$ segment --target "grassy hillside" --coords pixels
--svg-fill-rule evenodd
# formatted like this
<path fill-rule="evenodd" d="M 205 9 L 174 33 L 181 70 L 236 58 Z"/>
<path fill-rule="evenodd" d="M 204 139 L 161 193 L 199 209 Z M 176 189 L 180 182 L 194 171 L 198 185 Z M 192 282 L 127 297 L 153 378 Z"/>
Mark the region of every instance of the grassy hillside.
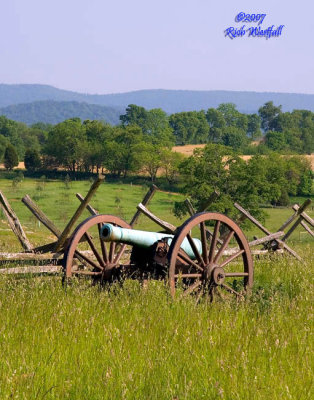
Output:
<path fill-rule="evenodd" d="M 6 107 L 0 108 L 0 115 L 4 115 L 8 118 L 17 121 L 23 122 L 27 124 L 33 124 L 37 122 L 56 124 L 70 118 L 78 117 L 82 120 L 90 119 L 91 120 L 103 120 L 113 125 L 119 124 L 119 116 L 124 112 L 124 108 L 103 106 L 73 101 L 57 101 L 47 100 L 23 104 L 11 105 Z"/>

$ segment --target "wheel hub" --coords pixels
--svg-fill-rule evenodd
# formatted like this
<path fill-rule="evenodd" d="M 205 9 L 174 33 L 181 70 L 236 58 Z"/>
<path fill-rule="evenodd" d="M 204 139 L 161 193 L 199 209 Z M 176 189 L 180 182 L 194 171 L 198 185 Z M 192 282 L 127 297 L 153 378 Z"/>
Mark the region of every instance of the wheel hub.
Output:
<path fill-rule="evenodd" d="M 212 276 L 213 270 L 217 268 L 218 266 L 217 264 L 212 263 L 205 265 L 205 267 L 203 273 L 203 278 L 205 282 L 210 282 L 212 280 Z"/>
<path fill-rule="evenodd" d="M 219 267 L 215 267 L 212 271 L 212 280 L 216 285 L 220 285 L 224 282 L 225 278 L 225 273 L 223 268 Z"/>

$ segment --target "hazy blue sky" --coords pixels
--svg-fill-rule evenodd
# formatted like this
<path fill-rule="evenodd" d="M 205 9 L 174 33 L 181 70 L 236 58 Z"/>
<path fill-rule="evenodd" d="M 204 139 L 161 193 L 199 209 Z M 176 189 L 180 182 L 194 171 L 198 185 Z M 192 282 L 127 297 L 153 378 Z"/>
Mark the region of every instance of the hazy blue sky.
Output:
<path fill-rule="evenodd" d="M 109 93 L 152 88 L 210 90 L 242 90 L 314 93 L 314 0 L 268 0 L 259 1 L 211 0 L 114 0 L 110 1 L 102 0 L 1 0 L 0 49 L 1 58 L 0 69 L 0 83 L 38 83 L 49 84 L 61 88 L 90 93 Z M 224 29 L 230 26 L 242 27 L 243 23 L 235 23 L 235 15 L 242 11 L 252 13 L 267 13 L 262 27 L 285 25 L 281 37 L 271 39 L 244 37 L 232 40 L 224 36 Z M 253 24 L 245 23 L 247 28 Z"/>

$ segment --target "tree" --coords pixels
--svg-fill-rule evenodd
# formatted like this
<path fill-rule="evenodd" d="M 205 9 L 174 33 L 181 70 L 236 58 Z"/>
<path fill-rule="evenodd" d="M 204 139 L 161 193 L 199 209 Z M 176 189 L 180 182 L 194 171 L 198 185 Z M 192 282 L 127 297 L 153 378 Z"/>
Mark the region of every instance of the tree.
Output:
<path fill-rule="evenodd" d="M 212 128 L 223 128 L 226 126 L 226 122 L 225 121 L 224 116 L 221 111 L 218 110 L 214 108 L 209 108 L 206 113 L 206 118 L 211 129 Z"/>
<path fill-rule="evenodd" d="M 180 145 L 190 144 L 207 143 L 209 136 L 209 128 L 204 111 L 192 111 L 190 112 L 184 112 L 173 114 L 170 117 L 169 122 L 176 140 L 176 143 Z"/>
<path fill-rule="evenodd" d="M 211 205 L 211 210 L 226 213 L 232 214 L 233 208 L 233 197 L 229 195 L 230 178 L 230 171 L 236 163 L 242 163 L 242 160 L 238 157 L 229 149 L 222 145 L 208 144 L 202 149 L 198 149 L 194 150 L 193 156 L 186 159 L 180 164 L 180 171 L 182 182 L 184 182 L 183 190 L 189 197 L 197 210 L 205 203 L 211 193 L 216 190 L 222 193 L 221 197 Z M 185 212 L 184 203 L 177 202 L 175 206 L 175 211 L 177 215 L 181 214 L 184 209 Z"/>
<path fill-rule="evenodd" d="M 225 121 L 225 125 L 228 127 L 235 127 L 244 130 L 246 133 L 248 126 L 248 119 L 247 115 L 241 113 L 236 109 L 236 105 L 232 103 L 223 103 L 218 106 L 217 110 L 223 115 Z"/>
<path fill-rule="evenodd" d="M 141 146 L 142 156 L 142 167 L 144 171 L 148 173 L 153 183 L 156 179 L 157 174 L 159 169 L 161 168 L 163 164 L 162 155 L 164 148 L 160 146 L 151 144 L 152 143 L 145 143 Z"/>
<path fill-rule="evenodd" d="M 3 160 L 5 151 L 8 144 L 8 141 L 4 136 L 0 135 L 0 162 L 4 161 Z"/>
<path fill-rule="evenodd" d="M 279 152 L 285 150 L 287 146 L 285 134 L 283 132 L 269 131 L 268 131 L 265 137 L 265 143 L 267 147 L 274 151 Z"/>
<path fill-rule="evenodd" d="M 19 157 L 23 157 L 24 151 L 24 146 L 23 141 L 21 137 L 21 133 L 28 129 L 26 125 L 22 123 L 14 121 L 9 119 L 4 116 L 0 116 L 0 135 L 3 135 L 14 147 Z"/>
<path fill-rule="evenodd" d="M 274 131 L 278 129 L 278 120 L 279 116 L 281 113 L 281 105 L 277 107 L 273 105 L 275 104 L 271 101 L 264 103 L 264 106 L 260 107 L 258 111 L 259 115 L 261 118 L 261 123 L 262 127 L 265 132 L 272 131 Z"/>
<path fill-rule="evenodd" d="M 313 193 L 313 181 L 314 175 L 309 169 L 308 171 L 304 171 L 304 172 L 301 177 L 299 186 L 298 190 L 298 194 L 301 195 L 312 195 Z"/>
<path fill-rule="evenodd" d="M 84 167 L 86 171 L 93 171 L 96 166 L 97 174 L 103 163 L 106 144 L 111 141 L 114 134 L 114 128 L 108 124 L 104 123 L 100 121 L 93 121 L 87 120 L 83 122 L 86 133 L 86 139 L 85 143 L 82 143 L 82 148 L 84 145 L 83 158 Z"/>
<path fill-rule="evenodd" d="M 41 161 L 39 153 L 36 149 L 27 149 L 25 153 L 24 160 L 24 164 L 26 169 L 32 171 L 36 170 L 41 168 Z"/>
<path fill-rule="evenodd" d="M 66 120 L 58 124 L 49 132 L 47 144 L 44 150 L 47 155 L 55 158 L 59 166 L 62 166 L 74 172 L 82 166 L 83 162 L 84 150 L 86 139 L 86 131 L 85 127 L 81 122 L 79 118 L 71 118 L 73 119 Z"/>
<path fill-rule="evenodd" d="M 137 125 L 141 127 L 144 125 L 147 114 L 147 112 L 145 108 L 134 104 L 129 104 L 127 108 L 126 109 L 126 114 L 122 115 L 120 115 L 120 118 L 122 125 L 126 126 L 127 125 Z"/>
<path fill-rule="evenodd" d="M 169 117 L 162 109 L 158 108 L 147 111 L 145 119 L 141 127 L 144 135 L 147 135 L 153 145 L 157 145 L 170 148 L 174 145 L 175 140 L 174 138 L 172 129 L 169 124 Z"/>
<path fill-rule="evenodd" d="M 235 127 L 226 127 L 222 136 L 222 142 L 225 146 L 229 146 L 238 151 L 239 150 L 243 149 L 244 147 L 248 145 L 249 140 L 246 135 L 244 131 L 242 129 Z"/>
<path fill-rule="evenodd" d="M 247 135 L 253 140 L 259 138 L 261 135 L 261 119 L 259 115 L 255 114 L 249 114 L 248 117 L 248 122 Z"/>
<path fill-rule="evenodd" d="M 162 162 L 162 168 L 164 169 L 166 178 L 169 184 L 173 184 L 178 182 L 179 180 L 180 175 L 179 171 L 180 165 L 185 158 L 183 154 L 169 150 L 170 149 L 166 149 L 162 152 L 161 156 Z"/>
<path fill-rule="evenodd" d="M 145 145 L 141 129 L 135 125 L 130 125 L 128 126 L 115 128 L 112 140 L 106 144 L 103 166 L 107 169 L 118 176 L 126 177 L 128 173 L 138 171 L 142 168 L 143 162 L 143 149 Z"/>
<path fill-rule="evenodd" d="M 144 135 L 147 135 L 148 139 L 153 145 L 160 144 L 165 147 L 172 147 L 174 143 L 174 139 L 173 135 L 172 130 L 169 124 L 169 117 L 163 110 L 159 108 L 147 110 L 143 107 L 137 106 L 131 103 L 126 110 L 126 114 L 119 116 L 123 126 L 133 125 L 137 125 L 141 128 Z"/>
<path fill-rule="evenodd" d="M 13 145 L 9 144 L 8 145 L 5 150 L 4 157 L 4 165 L 7 170 L 11 170 L 16 166 L 18 165 L 18 156 L 16 151 Z"/>

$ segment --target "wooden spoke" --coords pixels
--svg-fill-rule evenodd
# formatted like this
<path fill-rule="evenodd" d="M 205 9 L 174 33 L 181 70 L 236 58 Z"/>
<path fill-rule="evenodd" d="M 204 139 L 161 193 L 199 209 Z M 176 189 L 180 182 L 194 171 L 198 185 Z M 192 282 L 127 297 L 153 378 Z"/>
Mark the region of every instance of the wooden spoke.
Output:
<path fill-rule="evenodd" d="M 97 277 L 99 274 L 102 278 L 109 279 L 112 275 L 110 273 L 114 259 L 118 261 L 124 250 L 124 245 L 121 244 L 121 248 L 116 246 L 116 243 L 111 242 L 108 250 L 106 246 L 106 243 L 101 240 L 100 233 L 103 224 L 109 223 L 120 227 L 130 229 L 130 225 L 121 219 L 121 218 L 110 215 L 104 215 L 98 214 L 90 217 L 84 221 L 77 227 L 68 243 L 67 247 L 64 253 L 64 258 L 63 263 L 65 267 L 65 278 L 71 278 L 72 275 L 89 275 Z M 81 252 L 79 250 L 80 243 L 86 241 L 87 241 L 95 259 L 91 259 Z M 74 258 L 79 259 L 87 268 L 92 269 L 92 271 L 80 270 L 74 270 Z M 91 234 L 94 228 L 98 229 L 98 235 L 92 236 Z M 116 254 L 116 250 L 118 250 L 118 254 Z"/>
<path fill-rule="evenodd" d="M 232 255 L 219 265 L 221 266 L 219 267 L 224 267 L 229 263 L 244 253 L 244 249 L 240 250 L 234 254 Z"/>
<path fill-rule="evenodd" d="M 199 280 L 198 280 L 187 289 L 185 290 L 183 295 L 186 296 L 190 294 L 194 291 L 201 286 L 202 282 Z"/>
<path fill-rule="evenodd" d="M 112 264 L 113 263 L 114 257 L 115 252 L 116 244 L 115 242 L 111 242 L 110 244 L 109 251 L 109 260 Z"/>
<path fill-rule="evenodd" d="M 120 259 L 122 256 L 125 250 L 127 245 L 125 244 L 123 244 L 120 249 L 118 253 L 117 254 L 116 258 L 115 258 L 113 263 L 116 265 L 119 263 Z"/>
<path fill-rule="evenodd" d="M 232 272 L 230 273 L 225 273 L 225 277 L 245 277 L 250 275 L 246 272 Z"/>
<path fill-rule="evenodd" d="M 98 228 L 100 244 L 102 253 L 102 256 L 105 264 L 106 264 L 110 261 L 109 260 L 107 249 L 106 246 L 104 242 L 100 237 L 101 229 L 103 224 L 98 224 Z"/>
<path fill-rule="evenodd" d="M 98 276 L 102 275 L 102 272 L 91 271 L 81 270 L 76 270 L 71 272 L 74 273 L 72 274 L 79 275 L 94 276 Z"/>
<path fill-rule="evenodd" d="M 208 264 L 208 257 L 207 240 L 206 234 L 205 223 L 203 222 L 201 222 L 200 225 L 201 234 L 202 250 L 203 259 L 205 264 Z"/>
<path fill-rule="evenodd" d="M 202 276 L 202 274 L 175 274 L 174 277 L 177 278 L 192 278 L 190 279 L 201 278 Z"/>
<path fill-rule="evenodd" d="M 187 238 L 195 256 L 198 261 L 202 266 L 203 267 L 205 266 L 204 262 L 191 236 L 190 233 L 188 233 Z"/>
<path fill-rule="evenodd" d="M 212 300 L 214 291 L 220 288 L 238 296 L 242 296 L 239 292 L 233 289 L 224 279 L 232 278 L 236 281 L 237 287 L 250 288 L 253 283 L 253 261 L 248 242 L 241 229 L 236 223 L 226 216 L 220 213 L 202 212 L 192 216 L 183 224 L 178 228 L 170 246 L 168 254 L 169 264 L 169 283 L 172 296 L 175 296 L 176 288 L 180 279 L 184 279 L 183 283 L 186 285 L 185 296 L 191 293 L 196 294 L 197 302 L 203 293 L 208 293 Z M 182 242 L 187 239 L 189 241 L 196 258 L 192 260 L 181 248 Z M 200 233 L 202 249 L 201 255 L 193 239 L 193 234 L 196 230 L 196 228 L 200 229 Z M 236 267 L 237 272 L 225 272 L 224 267 L 235 260 L 237 260 Z M 237 245 L 225 256 L 226 250 L 233 238 Z M 213 225 L 213 232 L 210 239 L 209 237 L 206 226 Z M 226 232 L 222 241 L 220 235 L 222 231 Z M 210 244 L 206 242 L 210 240 Z"/>
<path fill-rule="evenodd" d="M 225 288 L 225 289 L 231 293 L 232 293 L 239 297 L 243 297 L 241 293 L 240 295 L 240 293 L 236 291 L 228 285 L 224 283 L 222 283 L 221 286 Z"/>
<path fill-rule="evenodd" d="M 86 262 L 92 266 L 93 268 L 97 268 L 98 269 L 103 270 L 103 267 L 97 264 L 92 260 L 85 255 L 81 252 L 80 253 L 77 249 L 75 252 L 75 256 L 76 255 L 80 258 L 81 258 Z"/>
<path fill-rule="evenodd" d="M 217 241 L 219 233 L 220 225 L 221 222 L 218 220 L 215 225 L 213 234 L 210 247 L 209 262 L 209 264 L 212 264 L 214 258 L 216 245 L 217 245 Z"/>
<path fill-rule="evenodd" d="M 181 259 L 186 262 L 190 265 L 195 267 L 198 270 L 203 271 L 204 269 L 193 261 L 188 255 L 181 250 L 180 249 L 178 256 Z"/>
<path fill-rule="evenodd" d="M 215 257 L 214 262 L 217 263 L 218 263 L 218 261 L 229 244 L 230 241 L 234 235 L 234 231 L 232 229 L 228 234 L 224 242 L 220 248 L 218 252 Z"/>
<path fill-rule="evenodd" d="M 86 231 L 85 235 L 85 239 L 86 237 L 88 243 L 92 250 L 97 260 L 102 268 L 103 269 L 105 268 L 105 264 L 104 261 L 96 248 L 89 234 Z"/>
<path fill-rule="evenodd" d="M 196 301 L 195 299 L 196 304 L 198 304 L 201 298 L 204 294 L 204 289 L 205 288 L 201 287 L 196 297 Z"/>

